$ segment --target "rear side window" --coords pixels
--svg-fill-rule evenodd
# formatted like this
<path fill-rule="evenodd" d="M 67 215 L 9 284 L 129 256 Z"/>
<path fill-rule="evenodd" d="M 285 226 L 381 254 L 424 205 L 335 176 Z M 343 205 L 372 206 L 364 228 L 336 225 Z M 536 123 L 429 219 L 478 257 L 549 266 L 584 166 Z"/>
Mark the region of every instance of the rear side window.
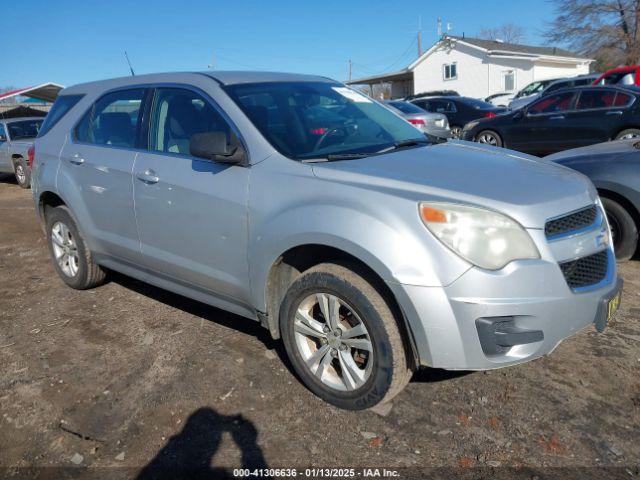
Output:
<path fill-rule="evenodd" d="M 41 137 L 47 133 L 70 109 L 77 104 L 79 100 L 84 96 L 82 95 L 60 95 L 56 100 L 50 111 L 47 115 L 38 133 L 38 137 Z"/>
<path fill-rule="evenodd" d="M 615 92 L 607 90 L 589 90 L 581 92 L 576 108 L 579 110 L 587 110 L 594 109 L 609 108 L 614 106 Z"/>
<path fill-rule="evenodd" d="M 622 107 L 627 106 L 632 102 L 633 98 L 632 96 L 624 93 L 618 92 L 615 97 L 614 106 L 618 107 Z"/>
<path fill-rule="evenodd" d="M 567 110 L 570 108 L 574 95 L 573 91 L 559 94 L 547 96 L 532 105 L 528 110 L 528 114 L 543 114 L 554 113 Z"/>
<path fill-rule="evenodd" d="M 389 104 L 397 109 L 403 113 L 408 114 L 421 114 L 425 112 L 419 107 L 408 102 L 389 102 Z"/>
<path fill-rule="evenodd" d="M 100 98 L 85 115 L 74 131 L 77 141 L 85 143 L 130 148 L 135 147 L 137 135 L 139 129 L 140 111 L 146 89 L 134 89 L 114 92 Z"/>

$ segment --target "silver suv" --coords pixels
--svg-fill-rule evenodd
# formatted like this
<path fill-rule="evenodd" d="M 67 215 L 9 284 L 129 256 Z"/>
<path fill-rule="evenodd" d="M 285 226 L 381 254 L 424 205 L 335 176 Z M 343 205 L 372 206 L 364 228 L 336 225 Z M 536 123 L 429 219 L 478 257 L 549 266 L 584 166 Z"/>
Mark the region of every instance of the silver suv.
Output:
<path fill-rule="evenodd" d="M 453 369 L 492 369 L 524 362 L 548 354 L 566 337 L 591 324 L 602 330 L 619 305 L 621 291 L 607 223 L 594 187 L 587 178 L 571 170 L 510 151 L 463 142 L 431 143 L 421 132 L 379 103 L 333 80 L 315 76 L 245 72 L 207 72 L 138 76 L 78 85 L 62 91 L 35 142 L 33 193 L 57 272 L 67 285 L 82 290 L 104 282 L 106 267 L 261 323 L 275 339 L 281 338 L 298 376 L 312 392 L 331 403 L 345 409 L 364 409 L 389 400 L 407 384 L 414 369 L 425 366 Z"/>

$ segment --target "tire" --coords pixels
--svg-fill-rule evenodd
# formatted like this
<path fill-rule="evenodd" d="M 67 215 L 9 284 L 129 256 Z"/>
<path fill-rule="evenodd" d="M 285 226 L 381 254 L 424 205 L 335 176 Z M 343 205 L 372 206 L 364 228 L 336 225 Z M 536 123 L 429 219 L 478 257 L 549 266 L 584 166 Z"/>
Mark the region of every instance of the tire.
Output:
<path fill-rule="evenodd" d="M 630 213 L 620 203 L 605 197 L 601 198 L 610 225 L 613 237 L 616 259 L 621 262 L 628 260 L 633 256 L 637 249 L 638 245 L 638 227 Z"/>
<path fill-rule="evenodd" d="M 632 129 L 626 129 L 618 133 L 614 139 L 614 140 L 618 140 L 634 138 L 640 137 L 640 129 L 630 128 Z"/>
<path fill-rule="evenodd" d="M 501 147 L 503 146 L 503 142 L 500 136 L 497 132 L 490 130 L 484 130 L 479 133 L 475 136 L 475 141 L 479 143 L 491 145 L 492 146 Z"/>
<path fill-rule="evenodd" d="M 401 335 L 393 313 L 378 291 L 362 276 L 345 266 L 325 262 L 302 273 L 288 289 L 280 308 L 280 324 L 284 345 L 295 370 L 302 382 L 315 394 L 324 400 L 340 408 L 350 410 L 362 410 L 389 401 L 405 387 L 411 376 Z M 336 311 L 337 304 L 338 320 L 326 322 L 322 313 Z M 323 298 L 328 301 L 323 307 Z M 308 314 L 305 318 L 301 311 Z"/>
<path fill-rule="evenodd" d="M 16 180 L 18 184 L 21 188 L 26 189 L 30 188 L 31 180 L 31 172 L 26 161 L 22 158 L 18 158 L 20 159 L 14 160 L 14 172 Z"/>
<path fill-rule="evenodd" d="M 463 128 L 459 126 L 451 126 L 450 129 L 452 138 L 456 139 L 460 139 L 462 134 Z"/>
<path fill-rule="evenodd" d="M 53 208 L 48 208 L 45 213 L 47 239 L 55 270 L 63 281 L 72 288 L 80 290 L 90 289 L 103 283 L 105 279 L 105 272 L 93 261 L 91 253 L 88 247 L 67 207 L 61 206 Z"/>

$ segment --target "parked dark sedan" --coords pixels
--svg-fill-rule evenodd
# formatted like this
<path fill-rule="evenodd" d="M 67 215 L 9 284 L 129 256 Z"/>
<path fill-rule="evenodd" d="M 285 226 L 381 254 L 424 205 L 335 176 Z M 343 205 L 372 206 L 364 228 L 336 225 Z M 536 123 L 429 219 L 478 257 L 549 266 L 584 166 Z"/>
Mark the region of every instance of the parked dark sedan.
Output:
<path fill-rule="evenodd" d="M 628 260 L 638 249 L 638 231 L 640 227 L 640 139 L 631 139 L 604 143 L 563 152 L 549 156 L 544 160 L 550 160 L 579 171 L 590 178 L 598 190 L 610 223 L 616 256 L 620 260 Z"/>
<path fill-rule="evenodd" d="M 468 97 L 452 96 L 442 96 L 438 97 L 419 98 L 410 101 L 428 112 L 440 113 L 444 113 L 448 119 L 451 131 L 452 137 L 456 138 L 460 138 L 463 128 L 468 122 L 481 118 L 492 118 L 507 111 L 505 108 L 497 107 L 487 102 Z"/>
<path fill-rule="evenodd" d="M 594 144 L 606 141 L 640 137 L 640 90 L 630 87 L 597 87 L 589 86 L 564 89 L 543 97 L 529 105 L 509 113 L 492 118 L 474 121 L 466 125 L 461 138 L 500 147 L 504 146 L 514 150 L 541 156 L 565 150 Z"/>

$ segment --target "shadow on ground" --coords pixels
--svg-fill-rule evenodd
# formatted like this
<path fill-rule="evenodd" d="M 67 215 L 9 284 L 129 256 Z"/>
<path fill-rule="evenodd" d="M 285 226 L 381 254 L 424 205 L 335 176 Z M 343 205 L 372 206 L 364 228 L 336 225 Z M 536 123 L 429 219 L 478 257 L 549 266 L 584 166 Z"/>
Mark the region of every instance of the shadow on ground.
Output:
<path fill-rule="evenodd" d="M 219 414 L 211 408 L 201 408 L 191 414 L 180 433 L 170 438 L 166 444 L 157 454 L 139 473 L 136 480 L 170 480 L 193 479 L 234 478 L 231 471 L 211 465 L 213 458 L 219 447 L 224 433 L 228 433 L 241 452 L 241 468 L 253 470 L 268 468 L 262 450 L 257 442 L 258 432 L 253 423 L 241 415 L 227 416 Z"/>

